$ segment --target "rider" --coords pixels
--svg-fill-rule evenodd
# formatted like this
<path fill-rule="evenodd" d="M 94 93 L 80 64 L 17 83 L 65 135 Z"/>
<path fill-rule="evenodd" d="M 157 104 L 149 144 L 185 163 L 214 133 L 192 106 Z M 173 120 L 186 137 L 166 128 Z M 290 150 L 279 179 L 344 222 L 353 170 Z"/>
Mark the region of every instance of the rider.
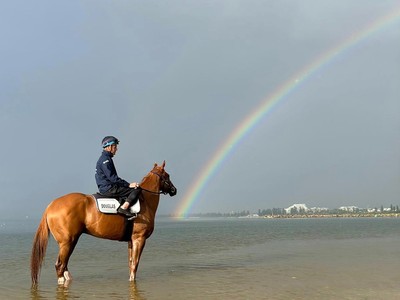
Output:
<path fill-rule="evenodd" d="M 120 178 L 117 174 L 112 157 L 116 154 L 118 148 L 119 140 L 113 136 L 106 136 L 102 141 L 103 152 L 97 162 L 95 177 L 97 185 L 101 194 L 107 197 L 127 197 L 125 202 L 117 209 L 118 213 L 127 217 L 133 217 L 128 208 L 137 202 L 141 193 L 141 190 L 137 182 L 130 183 Z"/>

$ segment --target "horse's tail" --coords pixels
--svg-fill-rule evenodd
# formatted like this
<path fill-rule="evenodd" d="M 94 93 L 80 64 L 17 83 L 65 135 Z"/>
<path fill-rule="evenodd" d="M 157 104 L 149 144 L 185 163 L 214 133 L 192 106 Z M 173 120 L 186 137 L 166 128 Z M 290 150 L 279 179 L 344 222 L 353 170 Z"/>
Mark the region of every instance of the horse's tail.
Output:
<path fill-rule="evenodd" d="M 31 272 L 32 286 L 37 286 L 42 265 L 46 252 L 48 242 L 49 234 L 49 228 L 47 222 L 47 213 L 45 212 L 42 217 L 33 241 L 32 251 L 31 256 Z"/>

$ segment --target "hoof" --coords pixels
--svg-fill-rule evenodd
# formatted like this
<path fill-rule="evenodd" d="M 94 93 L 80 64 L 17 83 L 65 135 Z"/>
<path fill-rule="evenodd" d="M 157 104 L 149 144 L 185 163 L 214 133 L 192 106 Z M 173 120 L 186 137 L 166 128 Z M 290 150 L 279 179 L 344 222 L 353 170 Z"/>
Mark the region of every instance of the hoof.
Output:
<path fill-rule="evenodd" d="M 72 279 L 72 277 L 70 273 L 68 272 L 70 271 L 65 271 L 63 275 L 63 277 L 59 277 L 58 280 L 58 284 L 61 285 L 68 286 L 70 282 Z"/>

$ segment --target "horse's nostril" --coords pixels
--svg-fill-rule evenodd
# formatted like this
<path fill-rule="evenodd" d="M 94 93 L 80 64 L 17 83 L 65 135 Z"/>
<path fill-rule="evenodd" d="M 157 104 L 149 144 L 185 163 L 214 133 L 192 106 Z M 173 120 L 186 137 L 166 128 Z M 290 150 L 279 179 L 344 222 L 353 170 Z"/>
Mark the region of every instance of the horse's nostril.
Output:
<path fill-rule="evenodd" d="M 174 187 L 172 187 L 170 191 L 170 195 L 172 196 L 176 195 L 177 191 L 178 190 Z"/>

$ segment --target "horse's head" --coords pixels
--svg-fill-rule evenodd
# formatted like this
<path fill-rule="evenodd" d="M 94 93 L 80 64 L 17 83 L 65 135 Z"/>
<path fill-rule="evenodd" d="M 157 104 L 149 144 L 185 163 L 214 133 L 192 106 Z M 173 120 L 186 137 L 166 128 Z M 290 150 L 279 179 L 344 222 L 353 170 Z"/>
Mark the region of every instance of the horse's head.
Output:
<path fill-rule="evenodd" d="M 160 191 L 165 194 L 167 194 L 167 193 L 171 196 L 173 196 L 177 194 L 177 190 L 176 188 L 171 181 L 170 178 L 169 174 L 165 171 L 164 166 L 165 168 L 165 160 L 161 166 L 158 166 L 155 162 L 153 169 L 150 173 L 156 174 L 160 179 Z"/>

